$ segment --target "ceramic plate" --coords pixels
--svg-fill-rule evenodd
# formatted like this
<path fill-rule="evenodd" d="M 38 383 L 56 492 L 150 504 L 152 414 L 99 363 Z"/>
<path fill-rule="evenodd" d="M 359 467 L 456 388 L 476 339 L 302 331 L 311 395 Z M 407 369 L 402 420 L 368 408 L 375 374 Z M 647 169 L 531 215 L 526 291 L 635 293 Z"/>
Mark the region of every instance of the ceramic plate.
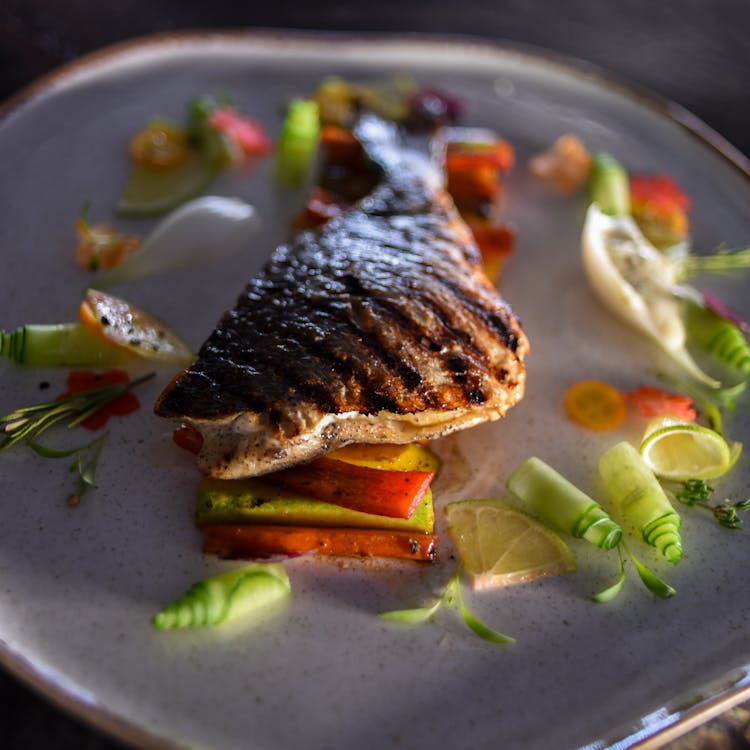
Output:
<path fill-rule="evenodd" d="M 246 627 L 164 633 L 151 629 L 149 617 L 194 582 L 229 564 L 203 558 L 192 518 L 198 474 L 190 457 L 172 445 L 170 426 L 153 417 L 149 406 L 173 373 L 162 365 L 155 380 L 140 390 L 143 409 L 114 423 L 97 473 L 98 489 L 74 509 L 65 504 L 71 481 L 66 462 L 47 461 L 19 447 L 1 455 L 4 511 L 0 520 L 0 654 L 5 665 L 69 708 L 128 741 L 148 746 L 242 749 L 430 747 L 523 748 L 625 747 L 720 699 L 736 699 L 745 687 L 750 654 L 749 532 L 724 530 L 697 511 L 684 511 L 684 561 L 668 570 L 646 556 L 679 593 L 669 601 L 655 600 L 628 569 L 628 582 L 618 600 L 598 606 L 587 597 L 616 576 L 616 558 L 572 541 L 578 573 L 501 590 L 466 594 L 468 606 L 485 622 L 518 640 L 507 648 L 476 639 L 449 610 L 425 625 L 410 627 L 382 621 L 378 612 L 427 603 L 454 570 L 448 543 L 435 566 L 303 558 L 287 563 L 294 591 L 288 603 Z M 679 109 L 571 63 L 518 48 L 461 41 L 240 34 L 177 36 L 148 40 L 100 53 L 49 77 L 7 106 L 0 128 L 0 164 L 2 326 L 72 320 L 86 279 L 73 263 L 74 219 L 87 200 L 92 220 L 108 220 L 128 171 L 127 139 L 154 115 L 182 118 L 187 100 L 199 93 L 229 91 L 236 106 L 277 132 L 284 104 L 293 96 L 308 93 L 325 74 L 377 80 L 399 71 L 457 93 L 466 101 L 465 123 L 496 128 L 517 147 L 517 165 L 507 184 L 505 217 L 517 227 L 518 241 L 500 285 L 532 340 L 527 397 L 503 421 L 440 443 L 447 467 L 436 488 L 437 505 L 468 496 L 502 496 L 504 477 L 523 459 L 536 453 L 591 491 L 599 454 L 610 444 L 639 432 L 636 422 L 605 436 L 585 432 L 562 418 L 561 393 L 575 379 L 598 376 L 623 389 L 657 381 L 653 372 L 664 365 L 654 350 L 601 309 L 586 286 L 578 254 L 585 198 L 563 198 L 531 178 L 525 166 L 529 155 L 565 132 L 576 132 L 592 150 L 609 150 L 633 171 L 669 173 L 691 194 L 694 244 L 700 250 L 747 245 L 750 235 L 750 184 L 731 149 Z M 213 266 L 132 283 L 118 292 L 172 324 L 194 347 L 199 345 L 276 243 L 283 238 L 299 197 L 276 188 L 270 160 L 218 179 L 212 192 L 243 197 L 258 206 L 264 227 L 246 254 Z M 3 361 L 0 367 L 1 412 L 63 390 L 64 371 L 24 369 Z M 747 276 L 705 283 L 748 317 Z M 750 472 L 745 462 L 720 487 L 721 497 L 746 497 Z M 725 421 L 729 436 L 748 441 L 747 403 Z M 145 233 L 154 221 L 120 220 L 118 227 Z"/>

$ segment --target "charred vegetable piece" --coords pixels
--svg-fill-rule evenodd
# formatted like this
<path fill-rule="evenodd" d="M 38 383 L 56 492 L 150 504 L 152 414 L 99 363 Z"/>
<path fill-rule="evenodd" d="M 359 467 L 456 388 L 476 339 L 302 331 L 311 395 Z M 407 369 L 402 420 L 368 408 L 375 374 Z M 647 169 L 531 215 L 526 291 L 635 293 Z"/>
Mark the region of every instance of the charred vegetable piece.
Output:
<path fill-rule="evenodd" d="M 431 493 L 428 489 L 414 511 L 408 519 L 396 518 L 357 511 L 277 487 L 261 479 L 227 480 L 205 478 L 200 482 L 196 520 L 199 526 L 222 524 L 256 524 L 289 525 L 308 527 L 347 527 L 408 530 L 428 533 L 434 530 L 434 516 Z"/>
<path fill-rule="evenodd" d="M 367 513 L 405 519 L 410 517 L 427 490 L 434 476 L 434 472 L 404 471 L 387 471 L 354 465 L 331 458 L 321 458 L 303 466 L 295 467 L 266 475 L 269 482 L 281 487 L 340 506 Z"/>
<path fill-rule="evenodd" d="M 312 553 L 326 555 L 391 557 L 424 561 L 432 561 L 436 558 L 437 536 L 417 532 L 377 529 L 331 528 L 255 525 L 214 525 L 204 527 L 203 552 L 229 558 L 253 559 L 278 555 L 298 555 Z"/>
<path fill-rule="evenodd" d="M 283 566 L 277 563 L 258 563 L 228 571 L 206 579 L 190 588 L 185 594 L 154 616 L 152 620 L 153 626 L 160 630 L 217 625 L 231 619 L 263 610 L 289 594 L 291 589 L 288 576 Z"/>

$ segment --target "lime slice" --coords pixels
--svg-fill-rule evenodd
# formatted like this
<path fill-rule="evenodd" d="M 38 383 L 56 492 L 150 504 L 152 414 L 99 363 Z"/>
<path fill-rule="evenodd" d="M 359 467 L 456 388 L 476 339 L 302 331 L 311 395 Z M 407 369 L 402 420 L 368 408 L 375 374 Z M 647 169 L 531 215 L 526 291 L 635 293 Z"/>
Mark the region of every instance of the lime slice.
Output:
<path fill-rule="evenodd" d="M 690 479 L 711 479 L 723 475 L 734 465 L 741 451 L 741 446 L 738 442 L 731 445 L 718 433 L 706 427 L 671 417 L 663 417 L 652 422 L 647 428 L 640 446 L 640 453 L 653 472 L 660 478 L 673 481 L 686 481 Z"/>
<path fill-rule="evenodd" d="M 472 581 L 472 587 L 476 590 L 527 582 L 543 576 L 554 576 L 575 571 L 575 561 L 568 547 L 558 535 L 525 513 L 505 503 L 493 500 L 473 499 L 448 504 L 445 509 L 449 526 L 448 532 L 461 558 L 463 566 Z"/>
<path fill-rule="evenodd" d="M 217 173 L 207 158 L 197 151 L 191 150 L 179 165 L 169 169 L 149 168 L 143 165 L 135 164 L 116 206 L 116 212 L 123 216 L 149 216 L 165 213 L 201 193 Z"/>

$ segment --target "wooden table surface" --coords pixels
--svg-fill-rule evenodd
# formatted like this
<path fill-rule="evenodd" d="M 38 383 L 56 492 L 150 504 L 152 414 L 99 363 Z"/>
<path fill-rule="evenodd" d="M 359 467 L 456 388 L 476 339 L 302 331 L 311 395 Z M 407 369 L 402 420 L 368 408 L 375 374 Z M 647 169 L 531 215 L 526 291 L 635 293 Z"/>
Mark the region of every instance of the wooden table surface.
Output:
<path fill-rule="evenodd" d="M 4 0 L 0 5 L 0 97 L 4 98 L 59 65 L 98 48 L 128 38 L 161 31 L 204 28 L 284 28 L 463 34 L 522 42 L 587 60 L 683 105 L 745 153 L 750 155 L 750 0 L 742 0 L 576 0 L 416 0 L 388 0 L 351 2 L 275 0 L 271 3 L 230 0 L 199 2 L 192 0 Z M 49 704 L 8 674 L 0 671 L 0 747 L 4 750 L 116 750 L 123 746 Z M 668 750 L 750 749 L 750 703 L 731 710 L 670 744 Z"/>

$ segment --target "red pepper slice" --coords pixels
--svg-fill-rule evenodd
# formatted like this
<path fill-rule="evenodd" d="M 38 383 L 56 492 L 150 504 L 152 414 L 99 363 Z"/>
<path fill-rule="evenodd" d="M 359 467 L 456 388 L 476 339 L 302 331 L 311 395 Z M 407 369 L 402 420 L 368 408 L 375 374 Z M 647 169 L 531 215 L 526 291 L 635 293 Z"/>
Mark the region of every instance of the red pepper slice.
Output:
<path fill-rule="evenodd" d="M 275 485 L 298 492 L 306 496 L 348 508 L 377 515 L 401 518 L 409 518 L 421 500 L 434 477 L 434 472 L 406 471 L 388 471 L 350 464 L 342 461 L 325 457 L 306 464 L 266 475 L 264 479 Z"/>
<path fill-rule="evenodd" d="M 129 382 L 130 378 L 127 372 L 115 369 L 99 374 L 91 370 L 74 370 L 69 373 L 66 383 L 68 390 L 59 396 L 58 400 L 82 391 L 120 383 L 124 384 Z M 133 412 L 140 408 L 140 403 L 136 395 L 129 390 L 124 392 L 90 417 L 81 423 L 83 427 L 92 430 L 100 429 L 105 425 L 111 416 L 124 416 Z"/>

